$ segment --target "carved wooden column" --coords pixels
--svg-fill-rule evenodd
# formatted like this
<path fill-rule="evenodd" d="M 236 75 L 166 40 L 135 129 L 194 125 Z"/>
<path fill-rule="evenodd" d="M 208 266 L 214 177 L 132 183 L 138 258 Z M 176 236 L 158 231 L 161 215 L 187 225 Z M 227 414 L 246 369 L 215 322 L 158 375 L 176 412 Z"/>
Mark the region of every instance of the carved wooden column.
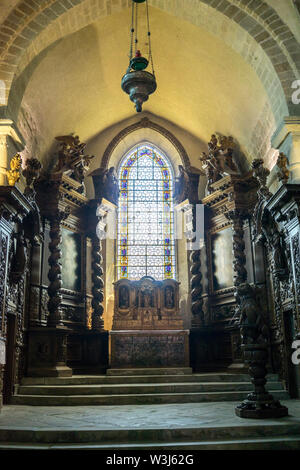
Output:
<path fill-rule="evenodd" d="M 245 218 L 247 217 L 247 212 L 237 209 L 229 212 L 225 215 L 232 221 L 233 241 L 233 254 L 234 262 L 233 260 L 234 278 L 234 286 L 236 287 L 243 283 L 247 280 L 246 261 L 245 250 L 244 233 L 244 229 L 243 227 Z"/>
<path fill-rule="evenodd" d="M 199 249 L 195 249 L 191 252 L 190 257 L 190 269 L 191 277 L 190 281 L 191 289 L 191 301 L 192 323 L 192 327 L 197 327 L 203 325 L 203 307 L 202 290 L 203 292 L 202 284 L 201 261 L 201 256 L 200 241 L 199 244 Z M 197 229 L 196 212 L 196 205 L 193 205 L 191 212 L 193 233 L 195 233 Z M 195 237 L 191 241 L 192 244 L 197 242 Z"/>
<path fill-rule="evenodd" d="M 191 310 L 193 315 L 192 324 L 197 324 L 202 321 L 203 311 L 202 288 L 201 260 L 201 249 L 192 252 L 190 256 L 191 264 L 190 270 L 191 274 Z"/>
<path fill-rule="evenodd" d="M 92 299 L 91 303 L 92 309 L 91 327 L 93 332 L 104 331 L 104 322 L 102 317 L 104 312 L 104 281 L 103 277 L 104 273 L 103 267 L 102 244 L 101 238 L 102 240 L 104 228 L 101 223 L 103 215 L 100 208 L 100 203 L 94 199 L 90 201 L 88 225 L 93 228 L 88 232 L 91 239 L 92 247 L 91 253 L 92 285 Z"/>
<path fill-rule="evenodd" d="M 35 186 L 37 191 L 37 202 L 43 217 L 49 221 L 50 225 L 50 240 L 49 245 L 50 255 L 48 259 L 49 267 L 48 278 L 50 282 L 48 289 L 49 298 L 48 303 L 48 309 L 49 313 L 47 321 L 47 327 L 32 327 L 29 331 L 29 357 L 28 374 L 32 376 L 72 376 L 72 370 L 66 364 L 66 351 L 67 337 L 69 330 L 63 324 L 61 316 L 61 303 L 62 299 L 61 290 L 62 285 L 61 276 L 61 263 L 60 265 L 61 253 L 60 247 L 61 239 L 61 222 L 69 216 L 71 210 L 64 200 L 60 191 L 62 180 L 61 175 L 45 175 L 37 181 Z"/>
<path fill-rule="evenodd" d="M 42 166 L 38 159 L 34 158 L 28 158 L 25 163 L 25 168 L 22 173 L 26 181 L 26 186 L 24 192 L 24 194 L 30 202 L 32 206 L 32 211 L 31 216 L 26 225 L 25 230 L 30 241 L 30 245 L 29 278 L 29 297 L 28 306 L 29 326 L 33 327 L 37 326 L 41 326 L 40 311 L 41 270 L 42 250 L 43 232 L 41 224 L 40 212 L 36 202 L 36 193 L 33 186 L 40 173 Z"/>
<path fill-rule="evenodd" d="M 61 303 L 62 299 L 61 290 L 62 285 L 61 276 L 61 251 L 60 247 L 61 241 L 61 222 L 69 216 L 70 209 L 67 207 L 62 210 L 58 210 L 52 215 L 48 216 L 50 223 L 50 241 L 49 245 L 50 255 L 48 260 L 49 264 L 49 269 L 48 278 L 50 282 L 48 289 L 49 298 L 48 305 L 49 315 L 47 324 L 51 327 L 55 327 L 58 325 L 62 325 L 61 312 Z"/>
<path fill-rule="evenodd" d="M 92 306 L 93 310 L 92 315 L 92 330 L 104 330 L 104 322 L 102 317 L 104 310 L 103 304 L 104 296 L 104 291 L 103 270 L 102 266 L 103 258 L 101 253 L 102 251 L 102 245 L 101 241 L 95 233 L 92 239 L 92 284 L 93 282 L 92 293 L 93 297 L 92 302 Z"/>

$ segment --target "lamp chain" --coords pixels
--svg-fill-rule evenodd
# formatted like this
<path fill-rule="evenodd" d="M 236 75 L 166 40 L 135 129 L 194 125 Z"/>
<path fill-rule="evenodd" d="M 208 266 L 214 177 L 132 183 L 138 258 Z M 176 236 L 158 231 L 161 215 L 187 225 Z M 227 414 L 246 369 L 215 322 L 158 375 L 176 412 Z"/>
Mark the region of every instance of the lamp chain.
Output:
<path fill-rule="evenodd" d="M 148 0 L 146 0 L 146 5 L 147 19 L 148 37 L 148 44 L 149 56 L 149 60 L 151 64 L 152 70 L 153 75 L 155 76 L 153 61 L 151 46 L 151 37 L 150 26 L 149 15 L 148 4 Z"/>
<path fill-rule="evenodd" d="M 130 46 L 129 59 L 131 62 L 131 60 L 133 56 L 133 43 L 134 25 L 134 2 L 132 2 L 132 11 L 131 28 L 131 33 Z"/>
<path fill-rule="evenodd" d="M 137 49 L 138 37 L 138 3 L 136 3 L 136 9 L 135 26 L 135 49 Z M 133 3 L 135 3 L 134 1 Z"/>

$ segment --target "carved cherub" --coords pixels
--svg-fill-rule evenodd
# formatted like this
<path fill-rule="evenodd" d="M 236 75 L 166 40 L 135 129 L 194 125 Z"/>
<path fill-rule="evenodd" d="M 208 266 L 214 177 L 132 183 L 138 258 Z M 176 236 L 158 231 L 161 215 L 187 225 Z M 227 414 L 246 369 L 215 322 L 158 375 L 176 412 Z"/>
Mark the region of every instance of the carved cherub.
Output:
<path fill-rule="evenodd" d="M 10 163 L 10 170 L 6 170 L 6 175 L 10 186 L 14 186 L 16 182 L 18 182 L 20 178 L 21 174 L 21 168 L 22 160 L 21 155 L 17 153 L 12 159 Z"/>

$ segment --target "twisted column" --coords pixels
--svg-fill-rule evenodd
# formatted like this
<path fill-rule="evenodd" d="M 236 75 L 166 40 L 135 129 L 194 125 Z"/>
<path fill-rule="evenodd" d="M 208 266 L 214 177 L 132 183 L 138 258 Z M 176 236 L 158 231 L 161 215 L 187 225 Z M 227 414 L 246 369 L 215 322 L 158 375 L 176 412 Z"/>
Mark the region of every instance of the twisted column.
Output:
<path fill-rule="evenodd" d="M 92 284 L 93 282 L 92 293 L 93 297 L 92 302 L 92 306 L 93 310 L 92 315 L 92 330 L 104 330 L 104 322 L 102 317 L 104 310 L 103 304 L 104 296 L 104 291 L 103 270 L 102 266 L 103 260 L 101 253 L 102 247 L 101 241 L 96 235 L 92 239 Z"/>
<path fill-rule="evenodd" d="M 48 278 L 50 282 L 48 289 L 49 298 L 48 305 L 49 316 L 48 317 L 48 326 L 55 327 L 58 325 L 62 325 L 61 312 L 61 304 L 62 300 L 61 289 L 62 285 L 61 276 L 61 252 L 60 248 L 61 240 L 61 221 L 69 215 L 69 207 L 64 210 L 58 210 L 54 215 L 49 217 L 50 223 L 50 241 L 49 246 L 50 254 L 48 261 L 50 268 L 48 274 Z"/>
<path fill-rule="evenodd" d="M 239 211 L 234 211 L 228 214 L 232 221 L 233 237 L 233 253 L 234 261 L 233 259 L 234 281 L 234 286 L 236 287 L 243 283 L 247 280 L 247 272 L 245 267 L 246 263 L 245 248 L 244 235 L 243 222 L 246 215 Z"/>
<path fill-rule="evenodd" d="M 203 307 L 202 290 L 202 285 L 201 262 L 201 250 L 195 250 L 190 254 L 191 265 L 190 269 L 191 275 L 191 309 L 193 316 L 197 316 L 197 317 L 202 319 L 203 312 L 202 307 Z"/>
<path fill-rule="evenodd" d="M 191 264 L 190 268 L 191 278 L 191 309 L 193 317 L 192 322 L 195 326 L 203 323 L 203 307 L 202 290 L 203 292 L 202 284 L 201 261 L 201 250 L 199 246 L 199 249 L 194 250 L 191 252 L 190 259 Z M 192 223 L 193 233 L 195 233 L 197 229 L 196 224 L 196 205 L 193 206 L 191 213 L 192 220 L 191 221 Z M 192 244 L 196 239 L 191 240 Z"/>

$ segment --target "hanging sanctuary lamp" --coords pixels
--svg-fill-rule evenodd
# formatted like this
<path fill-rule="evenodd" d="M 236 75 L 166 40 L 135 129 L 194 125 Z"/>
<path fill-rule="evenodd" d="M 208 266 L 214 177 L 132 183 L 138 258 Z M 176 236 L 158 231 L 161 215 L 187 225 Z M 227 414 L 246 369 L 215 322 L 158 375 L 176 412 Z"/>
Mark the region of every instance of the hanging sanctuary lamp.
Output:
<path fill-rule="evenodd" d="M 135 103 L 136 112 L 141 112 L 143 103 L 148 100 L 150 94 L 151 94 L 155 91 L 157 86 L 154 72 L 151 48 L 150 30 L 149 21 L 148 0 L 132 0 L 132 11 L 131 34 L 129 57 L 129 65 L 125 74 L 122 78 L 121 85 L 122 89 L 129 95 L 131 101 Z M 147 28 L 148 44 L 148 58 L 142 56 L 141 52 L 138 48 L 138 3 L 145 3 L 146 5 Z M 145 70 L 150 63 L 151 65 L 152 73 Z"/>

